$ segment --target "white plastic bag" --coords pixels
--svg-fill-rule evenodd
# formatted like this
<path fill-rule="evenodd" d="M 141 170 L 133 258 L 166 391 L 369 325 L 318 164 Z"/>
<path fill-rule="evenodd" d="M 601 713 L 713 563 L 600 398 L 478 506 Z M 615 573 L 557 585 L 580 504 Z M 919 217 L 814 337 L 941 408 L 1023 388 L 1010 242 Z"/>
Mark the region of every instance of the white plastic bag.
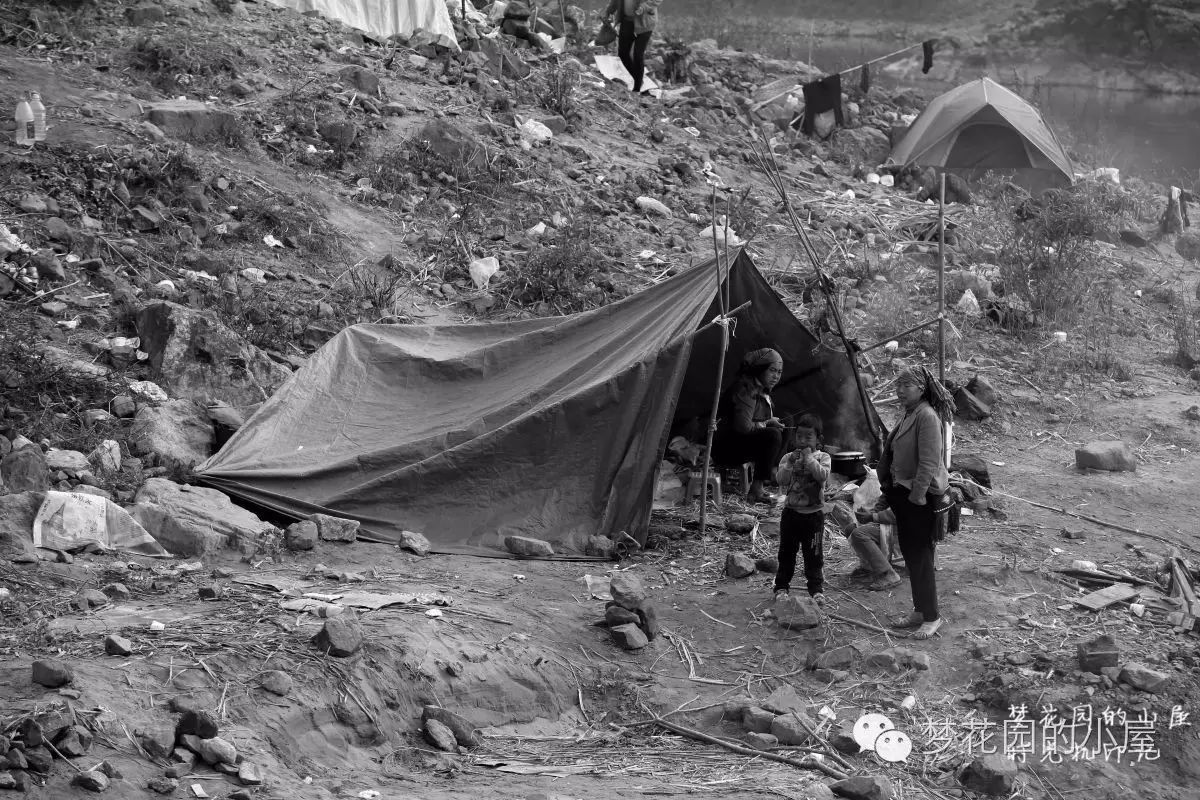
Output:
<path fill-rule="evenodd" d="M 646 196 L 639 196 L 635 202 L 638 208 L 644 211 L 667 217 L 673 217 L 673 213 L 670 208 L 656 199 Z"/>
<path fill-rule="evenodd" d="M 539 121 L 531 119 L 522 120 L 518 119 L 518 129 L 523 143 L 529 146 L 535 146 L 551 139 L 554 133 L 544 124 Z"/>
<path fill-rule="evenodd" d="M 169 557 L 169 553 L 125 510 L 103 497 L 81 493 L 48 491 L 34 521 L 33 538 L 35 547 L 66 551 L 78 550 L 90 544 L 96 544 L 108 549 L 131 551 L 150 556 Z"/>
<path fill-rule="evenodd" d="M 878 475 L 874 469 L 867 468 L 867 475 L 853 495 L 852 509 L 856 512 L 863 510 L 872 510 L 882 493 Z"/>
<path fill-rule="evenodd" d="M 469 265 L 469 273 L 477 289 L 482 290 L 487 289 L 490 280 L 499 270 L 499 263 L 498 258 L 494 256 L 473 260 Z"/>
<path fill-rule="evenodd" d="M 966 289 L 954 308 L 969 317 L 975 317 L 980 315 L 981 311 L 980 305 L 974 293 L 970 289 Z"/>

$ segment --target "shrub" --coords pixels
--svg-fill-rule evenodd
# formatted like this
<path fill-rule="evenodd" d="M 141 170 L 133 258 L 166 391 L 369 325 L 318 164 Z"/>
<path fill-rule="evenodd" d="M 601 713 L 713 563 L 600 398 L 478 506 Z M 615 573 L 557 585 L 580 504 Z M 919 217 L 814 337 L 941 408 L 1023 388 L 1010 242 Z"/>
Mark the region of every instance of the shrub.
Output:
<path fill-rule="evenodd" d="M 1117 228 L 1121 220 L 1135 211 L 1132 202 L 1119 187 L 1102 182 L 1082 184 L 1070 190 L 1048 190 L 1035 199 L 1014 191 L 986 187 L 997 213 L 975 216 L 971 222 L 978 227 L 991 228 L 982 232 L 987 240 L 998 243 L 995 255 L 1004 292 L 1030 305 L 1039 324 L 1064 327 L 1076 322 L 1102 284 L 1095 279 L 1101 255 L 1095 241 L 1097 235 Z"/>
<path fill-rule="evenodd" d="M 115 379 L 82 373 L 54 360 L 35 345 L 45 337 L 39 332 L 34 310 L 11 303 L 0 316 L 0 425 L 14 424 L 18 432 L 35 441 L 46 438 L 59 447 L 89 452 L 105 439 L 110 438 L 121 423 L 114 420 L 85 427 L 82 414 L 90 408 L 104 408 L 118 389 Z"/>
<path fill-rule="evenodd" d="M 586 221 L 576 221 L 561 229 L 553 239 L 540 241 L 528 254 L 524 263 L 512 278 L 507 301 L 521 305 L 544 305 L 545 310 L 557 314 L 568 314 L 602 306 L 617 294 L 617 289 L 606 275 L 609 259 L 595 242 L 596 230 Z"/>

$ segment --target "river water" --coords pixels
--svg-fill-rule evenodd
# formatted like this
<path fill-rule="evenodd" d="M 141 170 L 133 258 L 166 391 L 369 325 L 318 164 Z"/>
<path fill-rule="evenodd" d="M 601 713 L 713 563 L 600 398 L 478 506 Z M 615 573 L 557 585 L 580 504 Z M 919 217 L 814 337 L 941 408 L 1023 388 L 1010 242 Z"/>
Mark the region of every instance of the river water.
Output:
<path fill-rule="evenodd" d="M 1156 95 L 1076 86 L 1018 86 L 1003 74 L 993 73 L 989 75 L 1036 105 L 1074 158 L 1092 166 L 1118 167 L 1123 174 L 1190 187 L 1200 185 L 1200 95 Z M 721 46 L 756 52 L 768 57 L 809 61 L 827 72 L 844 70 L 922 39 L 933 26 L 920 20 L 897 22 L 898 29 L 890 35 L 873 37 L 822 35 L 809 36 L 811 23 L 790 9 L 802 3 L 757 0 L 766 7 L 714 13 L 715 5 L 707 1 L 691 8 L 673 8 L 668 0 L 660 13 L 664 32 L 690 41 L 704 37 L 717 39 Z M 939 59 L 957 57 L 939 53 L 929 75 L 890 76 L 886 69 L 872 69 L 873 84 L 892 87 L 913 87 L 929 98 L 955 85 L 938 78 Z M 963 64 L 955 64 L 959 82 L 989 73 L 962 69 Z M 845 0 L 853 11 L 855 0 Z M 906 0 L 911 6 L 920 0 Z"/>

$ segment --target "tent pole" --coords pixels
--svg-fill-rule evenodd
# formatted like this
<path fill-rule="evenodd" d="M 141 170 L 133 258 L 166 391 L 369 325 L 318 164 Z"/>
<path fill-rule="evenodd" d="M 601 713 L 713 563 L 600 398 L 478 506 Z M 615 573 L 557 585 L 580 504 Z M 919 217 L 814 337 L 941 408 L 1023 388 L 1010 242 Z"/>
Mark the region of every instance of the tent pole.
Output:
<path fill-rule="evenodd" d="M 712 445 L 717 425 L 717 417 L 721 392 L 723 381 L 725 357 L 728 351 L 729 341 L 729 324 L 731 317 L 723 315 L 718 323 L 721 329 L 722 341 L 721 355 L 718 361 L 717 377 L 709 421 L 702 473 L 699 522 L 699 532 L 703 543 L 706 530 L 707 504 L 707 489 L 710 471 Z"/>
<path fill-rule="evenodd" d="M 939 175 L 940 179 L 938 213 L 938 320 L 938 379 L 944 383 L 945 379 L 945 301 L 944 288 L 945 266 L 944 246 L 945 242 L 945 188 L 946 182 L 944 169 Z"/>
<path fill-rule="evenodd" d="M 719 323 L 722 330 L 722 343 L 713 402 L 709 422 L 702 474 L 700 501 L 699 529 L 702 540 L 706 529 L 707 493 L 711 449 L 717 422 L 717 416 L 720 396 L 723 383 L 724 364 L 729 344 L 729 322 L 732 315 L 727 313 L 727 306 L 724 293 L 721 268 L 722 252 L 718 242 L 716 229 L 717 223 L 717 207 L 716 186 L 712 183 L 711 190 L 713 241 L 717 282 L 716 287 L 720 316 Z M 726 246 L 728 242 L 728 229 L 724 233 Z"/>

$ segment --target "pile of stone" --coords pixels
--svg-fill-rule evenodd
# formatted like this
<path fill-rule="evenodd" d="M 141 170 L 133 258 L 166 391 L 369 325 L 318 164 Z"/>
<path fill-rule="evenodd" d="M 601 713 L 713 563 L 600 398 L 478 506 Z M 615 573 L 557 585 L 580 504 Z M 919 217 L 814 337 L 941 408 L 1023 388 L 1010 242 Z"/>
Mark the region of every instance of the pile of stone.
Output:
<path fill-rule="evenodd" d="M 75 759 L 86 755 L 93 743 L 93 733 L 85 726 L 65 714 L 49 712 L 23 718 L 10 728 L 8 736 L 0 735 L 0 789 L 28 792 L 34 784 L 43 784 L 51 771 L 54 759 Z M 46 687 L 78 695 L 68 688 L 75 678 L 69 667 L 55 660 L 35 661 L 32 667 L 32 682 Z M 75 784 L 98 793 L 107 788 L 111 780 L 121 775 L 109 762 L 103 762 L 90 770 L 78 772 L 74 780 Z"/>
<path fill-rule="evenodd" d="M 442 707 L 431 705 L 425 705 L 422 712 L 422 723 L 424 735 L 428 742 L 443 751 L 456 753 L 463 749 L 473 748 L 481 744 L 481 739 L 476 729 L 460 716 Z"/>
<path fill-rule="evenodd" d="M 638 577 L 627 572 L 615 572 L 610 582 L 610 592 L 613 599 L 607 603 L 603 625 L 607 626 L 615 643 L 627 650 L 641 650 L 659 635 L 660 631 L 655 610 L 648 600 L 644 585 Z"/>
<path fill-rule="evenodd" d="M 150 781 L 147 788 L 160 794 L 173 794 L 178 787 L 180 779 L 194 772 L 201 763 L 235 779 L 243 786 L 257 786 L 263 784 L 263 776 L 258 767 L 245 759 L 229 741 L 219 736 L 219 727 L 216 719 L 212 714 L 193 705 L 187 697 L 177 697 L 170 700 L 169 709 L 179 715 L 173 727 L 166 725 L 135 731 L 135 738 L 141 749 L 152 759 L 170 762 L 163 775 Z M 230 799 L 251 797 L 247 791 L 241 789 L 229 795 Z"/>

